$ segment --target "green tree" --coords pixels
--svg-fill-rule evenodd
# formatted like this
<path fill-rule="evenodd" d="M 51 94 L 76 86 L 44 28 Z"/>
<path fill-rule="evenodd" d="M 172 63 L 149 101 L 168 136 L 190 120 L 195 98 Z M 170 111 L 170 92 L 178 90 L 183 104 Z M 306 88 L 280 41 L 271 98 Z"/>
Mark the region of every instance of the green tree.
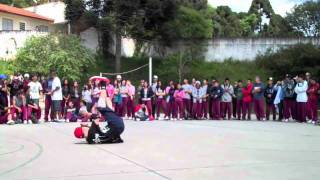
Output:
<path fill-rule="evenodd" d="M 288 13 L 286 19 L 289 24 L 297 31 L 306 36 L 311 37 L 319 37 L 320 35 L 320 2 L 319 0 L 317 1 L 307 1 L 304 3 L 300 5 L 295 6 L 292 13 Z"/>
<path fill-rule="evenodd" d="M 237 13 L 233 12 L 230 7 L 226 6 L 218 6 L 213 16 L 213 25 L 214 37 L 241 37 L 241 30 L 240 21 L 237 15 Z"/>
<path fill-rule="evenodd" d="M 94 61 L 94 57 L 92 53 L 81 44 L 81 40 L 77 37 L 72 35 L 69 36 L 65 35 L 47 35 L 49 36 L 36 37 L 32 37 L 26 41 L 23 47 L 18 50 L 16 58 L 14 65 L 17 71 L 20 72 L 39 73 L 45 75 L 49 74 L 50 70 L 54 69 L 58 71 L 59 76 L 70 79 L 79 80 L 87 76 L 88 72 L 86 71 L 88 67 L 93 65 Z"/>

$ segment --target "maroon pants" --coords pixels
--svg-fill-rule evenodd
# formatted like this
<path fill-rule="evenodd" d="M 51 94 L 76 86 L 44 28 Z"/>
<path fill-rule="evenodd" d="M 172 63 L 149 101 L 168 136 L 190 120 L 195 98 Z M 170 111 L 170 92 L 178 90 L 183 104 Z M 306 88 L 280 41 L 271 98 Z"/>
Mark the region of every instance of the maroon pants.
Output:
<path fill-rule="evenodd" d="M 162 98 L 158 98 L 157 101 L 156 105 L 157 109 L 157 117 L 160 117 L 160 111 L 162 110 L 165 115 L 165 117 L 167 116 L 166 103 L 164 99 Z"/>
<path fill-rule="evenodd" d="M 4 124 L 7 123 L 9 116 L 11 116 L 11 114 L 7 113 L 6 114 L 0 115 L 0 124 Z"/>
<path fill-rule="evenodd" d="M 306 122 L 306 103 L 304 102 L 297 102 L 297 108 L 296 106 L 297 110 L 297 116 L 296 116 L 298 121 L 301 122 Z"/>
<path fill-rule="evenodd" d="M 174 101 L 169 101 L 167 104 L 167 115 L 169 118 L 175 114 L 174 103 Z"/>
<path fill-rule="evenodd" d="M 41 109 L 40 108 L 36 109 L 30 107 L 26 108 L 28 109 L 28 115 L 27 116 L 30 121 L 33 113 L 35 114 L 36 121 L 37 119 L 38 121 L 41 117 Z"/>
<path fill-rule="evenodd" d="M 116 114 L 119 116 L 121 116 L 121 104 L 116 103 L 114 106 Z"/>
<path fill-rule="evenodd" d="M 228 116 L 229 121 L 231 119 L 232 111 L 232 102 L 221 102 L 221 116 L 222 118 L 226 118 L 227 114 Z"/>
<path fill-rule="evenodd" d="M 236 115 L 237 119 L 239 119 L 240 121 L 241 117 L 243 104 L 243 101 L 239 99 L 237 99 L 236 104 L 236 110 L 234 108 L 234 113 L 236 111 Z"/>
<path fill-rule="evenodd" d="M 21 108 L 21 112 L 19 114 L 18 109 L 14 108 L 11 108 L 11 111 L 12 117 L 15 121 L 17 119 L 28 120 L 28 110 L 26 106 L 21 106 L 23 107 L 19 107 Z"/>
<path fill-rule="evenodd" d="M 271 111 L 273 116 L 273 120 L 276 120 L 276 109 L 274 104 L 266 104 L 266 119 L 269 120 L 270 115 Z"/>
<path fill-rule="evenodd" d="M 176 100 L 174 106 L 174 113 L 173 117 L 176 118 L 178 118 L 178 113 L 179 115 L 180 119 L 184 118 L 184 105 L 183 100 Z"/>
<path fill-rule="evenodd" d="M 119 112 L 121 117 L 124 117 L 127 111 L 128 97 L 122 97 L 122 102 L 120 106 Z"/>
<path fill-rule="evenodd" d="M 130 117 L 134 117 L 134 108 L 135 106 L 134 99 L 132 99 L 129 97 L 128 96 L 127 107 L 127 116 Z"/>
<path fill-rule="evenodd" d="M 265 117 L 264 106 L 264 98 L 260 98 L 262 99 L 254 99 L 254 108 L 257 120 L 261 120 Z"/>
<path fill-rule="evenodd" d="M 192 114 L 192 103 L 190 99 L 183 99 L 183 104 L 185 109 L 187 113 L 187 117 L 190 117 Z"/>
<path fill-rule="evenodd" d="M 149 101 L 142 101 L 143 105 L 144 103 L 147 109 L 149 114 L 147 115 L 152 115 L 152 104 L 151 100 L 147 100 Z"/>
<path fill-rule="evenodd" d="M 244 120 L 246 119 L 251 120 L 251 116 L 252 104 L 251 102 L 243 102 L 242 110 L 243 116 L 242 114 L 242 119 Z M 245 116 L 249 115 L 248 116 L 248 117 Z"/>
<path fill-rule="evenodd" d="M 202 117 L 207 119 L 208 117 L 208 101 L 206 100 L 207 101 L 203 101 L 202 104 Z"/>
<path fill-rule="evenodd" d="M 65 108 L 67 103 L 65 99 L 64 98 L 61 102 L 61 113 L 62 117 L 65 117 Z"/>
<path fill-rule="evenodd" d="M 296 108 L 296 104 L 295 100 L 291 99 L 284 99 L 283 104 L 284 102 L 284 117 L 285 119 L 289 119 L 291 117 L 294 119 L 296 119 L 295 114 Z"/>
<path fill-rule="evenodd" d="M 211 102 L 212 104 L 211 108 L 212 106 L 212 113 L 213 119 L 218 120 L 222 119 L 221 118 L 220 109 L 220 100 L 216 100 L 214 98 Z"/>
<path fill-rule="evenodd" d="M 193 107 L 192 113 L 194 114 L 192 114 L 193 118 L 198 119 L 202 118 L 202 103 L 200 101 L 195 101 L 197 102 L 193 102 L 192 108 Z"/>
<path fill-rule="evenodd" d="M 48 121 L 49 117 L 49 112 L 50 112 L 50 116 L 51 118 L 49 119 L 53 119 L 53 114 L 52 110 L 51 113 L 50 110 L 52 105 L 52 103 L 51 96 L 48 96 L 48 94 L 45 98 L 45 118 L 44 116 L 45 121 Z"/>
<path fill-rule="evenodd" d="M 234 118 L 237 118 L 238 106 L 237 105 L 238 99 L 236 98 L 232 98 L 232 110 L 233 114 L 232 112 Z M 240 106 L 241 108 L 243 107 L 241 106 Z"/>
<path fill-rule="evenodd" d="M 307 115 L 308 119 L 310 119 L 314 121 L 317 121 L 318 119 L 318 104 L 317 99 L 309 99 L 307 105 Z"/>

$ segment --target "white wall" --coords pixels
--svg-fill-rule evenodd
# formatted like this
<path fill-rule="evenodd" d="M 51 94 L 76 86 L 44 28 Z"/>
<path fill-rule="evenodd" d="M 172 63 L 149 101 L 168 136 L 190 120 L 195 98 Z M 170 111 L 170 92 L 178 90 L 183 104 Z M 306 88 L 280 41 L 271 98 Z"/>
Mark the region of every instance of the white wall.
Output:
<path fill-rule="evenodd" d="M 52 19 L 54 19 L 54 22 L 55 24 L 60 23 L 65 23 L 67 22 L 65 18 L 65 7 L 66 7 L 65 3 L 58 1 L 57 2 L 53 2 L 31 7 L 25 8 L 24 9 L 35 13 L 46 17 Z"/>
<path fill-rule="evenodd" d="M 2 30 L 2 19 L 5 18 L 13 20 L 13 30 L 20 30 L 19 28 L 19 24 L 20 22 L 24 22 L 26 25 L 25 29 L 28 31 L 32 30 L 30 31 L 36 30 L 36 27 L 41 25 L 48 26 L 50 32 L 51 30 L 52 32 L 52 25 L 50 22 L 43 20 L 32 18 L 21 16 L 16 15 L 7 13 L 0 12 L 0 30 Z"/>
<path fill-rule="evenodd" d="M 10 59 L 14 59 L 17 51 L 21 46 L 22 48 L 24 44 L 26 40 L 26 39 L 32 36 L 40 36 L 47 35 L 48 33 L 32 31 L 12 31 L 10 32 L 0 32 L 0 41 L 1 39 L 0 48 L 0 59 L 5 59 L 9 60 Z"/>

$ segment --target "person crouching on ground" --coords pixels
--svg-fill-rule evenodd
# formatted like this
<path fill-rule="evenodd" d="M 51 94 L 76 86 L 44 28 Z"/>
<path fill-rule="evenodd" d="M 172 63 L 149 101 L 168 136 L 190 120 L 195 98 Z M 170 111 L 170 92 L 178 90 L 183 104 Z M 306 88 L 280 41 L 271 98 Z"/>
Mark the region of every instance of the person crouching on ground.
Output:
<path fill-rule="evenodd" d="M 98 108 L 100 113 L 106 120 L 108 124 L 106 127 L 107 131 L 103 130 L 99 125 L 100 125 L 100 117 L 96 115 L 92 115 L 91 118 L 92 122 L 91 126 L 86 125 L 82 123 L 81 127 L 77 127 L 74 131 L 74 134 L 76 138 L 85 138 L 88 144 L 117 143 L 122 143 L 123 141 L 120 136 L 123 132 L 125 128 L 124 123 L 122 118 L 117 115 L 114 111 L 112 107 L 112 103 L 110 99 L 106 97 L 106 101 L 107 107 L 105 108 Z"/>

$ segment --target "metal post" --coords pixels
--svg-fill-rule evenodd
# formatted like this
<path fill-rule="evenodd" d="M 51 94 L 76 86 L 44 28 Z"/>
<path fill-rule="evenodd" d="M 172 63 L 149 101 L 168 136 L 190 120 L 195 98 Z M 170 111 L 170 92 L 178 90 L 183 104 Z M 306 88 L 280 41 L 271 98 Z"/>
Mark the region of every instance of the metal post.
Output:
<path fill-rule="evenodd" d="M 102 77 L 102 73 L 100 71 L 100 77 Z"/>
<path fill-rule="evenodd" d="M 150 55 L 149 60 L 149 84 L 151 87 L 152 83 L 152 58 Z"/>

